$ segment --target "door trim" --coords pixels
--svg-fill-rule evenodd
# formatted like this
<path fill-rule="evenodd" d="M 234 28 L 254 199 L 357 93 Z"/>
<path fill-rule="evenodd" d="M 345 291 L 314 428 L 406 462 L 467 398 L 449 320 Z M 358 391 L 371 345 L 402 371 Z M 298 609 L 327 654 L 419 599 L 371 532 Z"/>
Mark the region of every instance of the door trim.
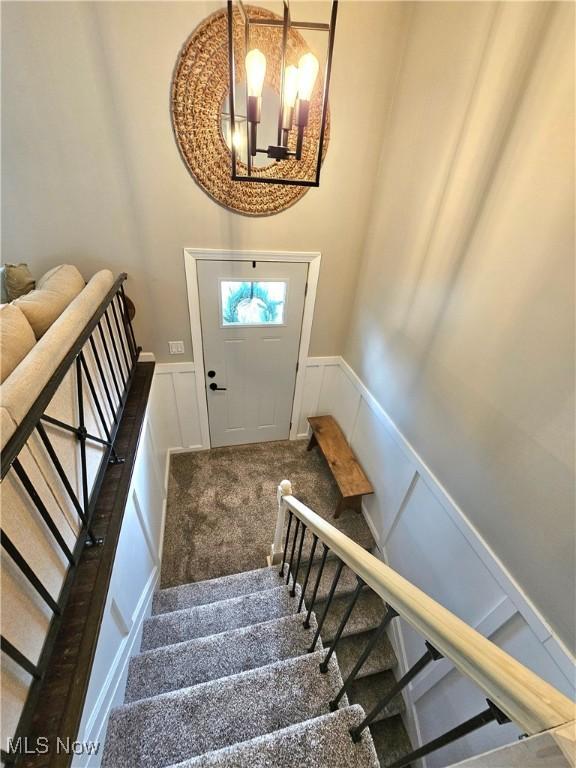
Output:
<path fill-rule="evenodd" d="M 304 303 L 297 370 L 289 436 L 290 441 L 296 439 L 301 408 L 305 372 L 308 355 L 321 259 L 321 252 L 245 251 L 211 249 L 183 248 L 189 311 L 198 408 L 203 445 L 210 448 L 211 444 L 210 440 L 207 397 L 204 368 L 202 331 L 201 327 L 197 264 L 199 260 L 222 260 L 284 262 L 293 262 L 308 263 L 308 285 Z"/>

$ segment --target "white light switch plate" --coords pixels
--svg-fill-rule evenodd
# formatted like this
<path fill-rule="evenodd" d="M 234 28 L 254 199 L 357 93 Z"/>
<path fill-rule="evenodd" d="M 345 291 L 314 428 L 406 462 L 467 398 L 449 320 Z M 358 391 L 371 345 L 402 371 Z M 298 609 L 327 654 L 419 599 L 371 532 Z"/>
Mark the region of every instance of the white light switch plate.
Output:
<path fill-rule="evenodd" d="M 184 341 L 169 341 L 169 353 L 172 355 L 180 354 L 184 354 Z"/>

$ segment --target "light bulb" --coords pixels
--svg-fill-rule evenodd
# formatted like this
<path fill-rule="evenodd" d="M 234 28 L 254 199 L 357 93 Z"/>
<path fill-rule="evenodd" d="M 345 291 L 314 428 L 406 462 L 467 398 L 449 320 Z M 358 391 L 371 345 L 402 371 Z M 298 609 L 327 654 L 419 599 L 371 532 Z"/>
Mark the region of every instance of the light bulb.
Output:
<path fill-rule="evenodd" d="M 298 99 L 306 101 L 310 101 L 311 96 L 318 72 L 319 68 L 319 64 L 317 58 L 311 53 L 306 53 L 299 59 L 298 76 Z"/>
<path fill-rule="evenodd" d="M 262 92 L 266 70 L 266 59 L 263 53 L 258 49 L 252 49 L 247 55 L 245 61 L 248 90 L 248 95 L 254 97 L 259 98 Z"/>
<path fill-rule="evenodd" d="M 293 108 L 298 94 L 298 68 L 291 64 L 290 66 L 286 67 L 284 77 L 284 107 Z"/>

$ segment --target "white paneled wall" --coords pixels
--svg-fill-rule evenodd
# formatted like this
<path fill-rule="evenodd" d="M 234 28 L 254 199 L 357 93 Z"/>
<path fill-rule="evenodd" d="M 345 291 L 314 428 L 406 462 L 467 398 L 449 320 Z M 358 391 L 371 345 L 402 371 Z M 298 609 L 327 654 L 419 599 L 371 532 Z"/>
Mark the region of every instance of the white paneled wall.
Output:
<path fill-rule="evenodd" d="M 141 437 L 118 545 L 78 738 L 81 742 L 100 743 L 100 749 L 93 756 L 79 756 L 74 759 L 74 768 L 94 768 L 100 764 L 109 713 L 112 707 L 122 703 L 130 657 L 139 651 L 142 623 L 150 612 L 153 593 L 159 584 L 165 514 L 165 494 L 164 477 L 167 453 L 163 443 L 165 436 L 161 405 L 163 379 L 155 376 Z"/>
<path fill-rule="evenodd" d="M 364 499 L 364 512 L 384 559 L 397 571 L 565 693 L 573 695 L 573 661 L 546 624 L 457 506 L 343 359 L 331 358 L 310 358 L 306 373 L 302 412 L 299 421 L 299 437 L 307 434 L 306 416 L 331 413 L 338 421 L 376 490 L 374 496 Z M 425 743 L 485 708 L 483 693 L 456 671 L 448 661 L 443 660 L 430 667 L 407 688 L 407 723 L 414 743 Z M 428 757 L 425 763 L 429 768 L 444 766 L 514 740 L 518 734 L 516 727 L 491 725 Z M 398 622 L 391 636 L 403 672 L 425 652 L 424 641 L 404 622 Z"/>

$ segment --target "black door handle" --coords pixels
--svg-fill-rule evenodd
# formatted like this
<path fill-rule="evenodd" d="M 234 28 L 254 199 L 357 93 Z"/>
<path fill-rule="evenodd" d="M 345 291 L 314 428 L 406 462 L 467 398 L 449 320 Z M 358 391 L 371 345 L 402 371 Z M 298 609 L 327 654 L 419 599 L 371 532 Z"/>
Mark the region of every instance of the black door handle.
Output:
<path fill-rule="evenodd" d="M 211 382 L 209 386 L 210 390 L 215 391 L 226 391 L 227 388 L 221 387 L 219 387 L 215 382 Z"/>

